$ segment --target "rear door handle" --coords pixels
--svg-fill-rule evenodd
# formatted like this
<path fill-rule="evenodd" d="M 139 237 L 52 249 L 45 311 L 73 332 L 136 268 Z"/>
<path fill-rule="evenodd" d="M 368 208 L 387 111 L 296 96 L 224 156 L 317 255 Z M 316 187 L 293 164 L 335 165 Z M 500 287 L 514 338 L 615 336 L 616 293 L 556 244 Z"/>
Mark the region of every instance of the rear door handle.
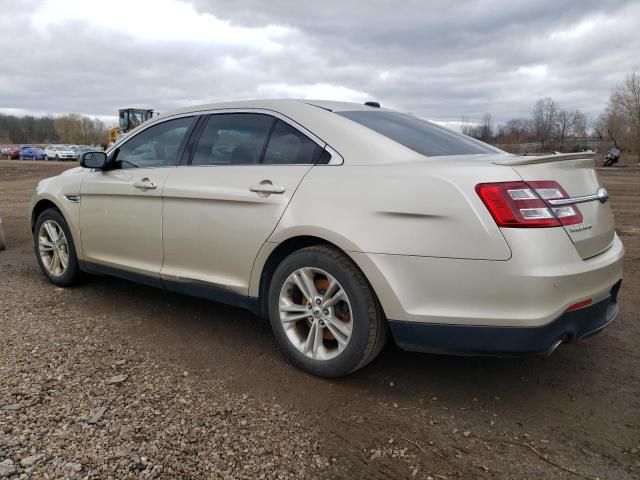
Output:
<path fill-rule="evenodd" d="M 151 182 L 148 178 L 145 178 L 140 181 L 133 184 L 134 187 L 143 190 L 155 189 L 157 188 L 157 184 L 155 182 Z"/>
<path fill-rule="evenodd" d="M 272 194 L 283 194 L 286 190 L 285 186 L 279 185 L 273 185 L 271 181 L 267 180 L 263 180 L 260 184 L 254 185 L 249 186 L 249 191 L 257 193 L 262 196 L 266 196 Z"/>

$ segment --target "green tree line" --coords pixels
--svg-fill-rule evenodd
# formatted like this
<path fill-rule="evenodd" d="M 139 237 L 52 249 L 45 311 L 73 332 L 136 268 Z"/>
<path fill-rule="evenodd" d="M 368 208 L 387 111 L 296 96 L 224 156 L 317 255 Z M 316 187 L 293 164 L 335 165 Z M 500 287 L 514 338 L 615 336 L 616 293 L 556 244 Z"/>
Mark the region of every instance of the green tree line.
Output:
<path fill-rule="evenodd" d="M 41 144 L 52 143 L 98 145 L 107 143 L 107 127 L 101 120 L 76 114 L 72 114 L 56 117 L 45 116 L 41 117 L 29 116 L 20 117 L 13 115 L 0 114 L 0 144 Z"/>

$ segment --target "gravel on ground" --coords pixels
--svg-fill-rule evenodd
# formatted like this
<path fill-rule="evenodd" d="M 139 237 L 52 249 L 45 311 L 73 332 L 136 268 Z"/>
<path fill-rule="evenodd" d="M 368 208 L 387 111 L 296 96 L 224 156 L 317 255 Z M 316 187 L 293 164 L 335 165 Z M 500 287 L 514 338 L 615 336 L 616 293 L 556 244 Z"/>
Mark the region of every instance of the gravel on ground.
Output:
<path fill-rule="evenodd" d="M 54 162 L 1 161 L 0 166 L 0 211 L 8 248 L 0 253 L 0 479 L 257 478 L 439 479 L 592 479 L 630 480 L 640 478 L 640 229 L 640 168 L 626 165 L 598 172 L 609 191 L 619 233 L 627 249 L 619 319 L 601 334 L 576 345 L 563 345 L 549 358 L 492 359 L 464 358 L 406 353 L 389 344 L 376 361 L 346 379 L 318 379 L 292 367 L 278 349 L 267 324 L 239 309 L 106 277 L 88 277 L 84 283 L 69 289 L 56 288 L 42 275 L 34 257 L 26 215 L 29 197 L 38 180 L 58 173 L 74 165 Z"/>

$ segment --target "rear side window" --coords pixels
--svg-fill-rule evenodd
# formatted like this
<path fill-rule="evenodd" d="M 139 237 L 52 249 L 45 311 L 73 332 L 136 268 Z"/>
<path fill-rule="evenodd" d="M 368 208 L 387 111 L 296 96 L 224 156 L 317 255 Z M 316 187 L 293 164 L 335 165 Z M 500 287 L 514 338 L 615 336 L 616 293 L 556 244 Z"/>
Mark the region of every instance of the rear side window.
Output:
<path fill-rule="evenodd" d="M 191 165 L 235 165 L 258 164 L 269 132 L 274 119 L 270 116 L 261 114 L 239 113 L 232 113 L 228 114 L 214 114 L 209 117 L 196 147 Z"/>
<path fill-rule="evenodd" d="M 269 141 L 264 157 L 263 164 L 313 164 L 320 153 L 320 147 L 314 142 L 296 129 L 284 122 L 277 120 Z"/>
<path fill-rule="evenodd" d="M 382 111 L 345 111 L 336 113 L 387 137 L 425 156 L 435 156 L 503 153 L 502 151 L 489 145 L 435 124 L 402 113 Z"/>

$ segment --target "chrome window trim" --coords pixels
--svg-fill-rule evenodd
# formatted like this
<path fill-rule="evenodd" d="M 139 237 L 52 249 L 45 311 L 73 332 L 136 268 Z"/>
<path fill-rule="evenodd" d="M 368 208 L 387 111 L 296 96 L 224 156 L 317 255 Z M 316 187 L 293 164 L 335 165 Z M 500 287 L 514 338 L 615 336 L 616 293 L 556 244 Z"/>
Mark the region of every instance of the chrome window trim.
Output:
<path fill-rule="evenodd" d="M 107 156 L 113 150 L 140 133 L 153 126 L 170 120 L 192 116 L 201 116 L 219 114 L 242 113 L 252 113 L 269 115 L 282 121 L 304 134 L 320 147 L 327 150 L 332 156 L 331 160 L 327 165 L 342 165 L 345 159 L 336 150 L 315 134 L 291 118 L 281 113 L 274 110 L 259 108 L 224 108 L 222 109 L 215 109 L 196 111 L 168 116 L 150 120 L 142 124 L 106 150 Z M 289 164 L 292 165 L 316 165 L 314 164 Z M 249 166 L 254 165 L 263 165 L 261 164 L 249 164 Z M 190 165 L 176 165 L 181 167 Z M 136 131 L 139 127 L 140 131 Z M 288 164 L 280 164 L 285 166 Z"/>
<path fill-rule="evenodd" d="M 105 152 L 108 155 L 114 150 L 141 133 L 145 131 L 153 126 L 158 125 L 167 121 L 188 117 L 196 117 L 200 114 L 196 112 L 191 112 L 189 113 L 183 113 L 161 118 L 157 118 L 143 123 L 137 127 L 106 149 Z M 162 168 L 161 166 L 156 168 Z"/>
<path fill-rule="evenodd" d="M 120 140 L 107 148 L 104 152 L 108 157 L 114 150 L 141 133 L 154 126 L 159 125 L 167 121 L 188 117 L 198 117 L 198 113 L 192 112 L 187 113 L 183 113 L 166 117 L 159 118 L 155 120 L 145 122 L 131 131 Z M 180 165 L 177 163 L 173 165 L 152 166 L 139 168 L 136 170 L 145 169 L 143 170 L 152 169 L 171 168 L 175 168 Z M 133 170 L 131 169 L 124 169 L 120 168 L 115 170 Z M 134 131 L 136 134 L 131 135 Z M 140 129 L 139 132 L 135 130 Z M 95 169 L 91 170 L 95 172 Z"/>
<path fill-rule="evenodd" d="M 201 115 L 228 114 L 231 113 L 250 113 L 270 115 L 283 121 L 299 131 L 308 137 L 318 145 L 323 148 L 328 144 L 304 127 L 285 115 L 275 111 L 266 109 L 250 108 L 243 108 L 241 109 L 220 109 L 201 112 Z"/>

